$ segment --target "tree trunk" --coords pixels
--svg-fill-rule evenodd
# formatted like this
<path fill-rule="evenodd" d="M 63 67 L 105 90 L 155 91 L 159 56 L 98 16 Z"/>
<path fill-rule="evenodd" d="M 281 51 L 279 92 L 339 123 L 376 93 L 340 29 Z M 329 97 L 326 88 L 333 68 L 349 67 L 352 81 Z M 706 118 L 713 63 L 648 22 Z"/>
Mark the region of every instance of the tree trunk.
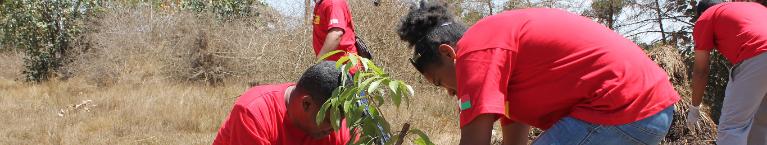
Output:
<path fill-rule="evenodd" d="M 313 20 L 312 13 L 313 15 L 311 7 L 311 0 L 305 0 L 305 14 L 304 16 L 306 25 L 307 24 L 311 24 Z"/>
<path fill-rule="evenodd" d="M 493 8 L 493 4 L 492 0 L 488 0 L 486 1 L 489 11 L 488 17 L 490 15 L 492 15 L 494 14 Z"/>
<path fill-rule="evenodd" d="M 614 4 L 615 0 L 609 0 L 608 3 L 608 17 L 607 21 L 609 29 L 614 30 L 615 12 L 615 8 Z"/>
<path fill-rule="evenodd" d="M 662 39 L 661 39 L 663 43 L 667 43 L 667 37 L 665 32 L 663 23 L 662 12 L 659 0 L 655 0 L 655 8 L 657 16 L 657 21 L 659 25 L 661 35 Z"/>

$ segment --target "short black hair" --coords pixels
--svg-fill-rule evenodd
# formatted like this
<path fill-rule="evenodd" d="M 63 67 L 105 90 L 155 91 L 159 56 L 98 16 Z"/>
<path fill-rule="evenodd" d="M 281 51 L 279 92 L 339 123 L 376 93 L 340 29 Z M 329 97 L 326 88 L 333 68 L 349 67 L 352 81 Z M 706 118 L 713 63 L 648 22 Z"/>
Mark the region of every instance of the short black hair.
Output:
<path fill-rule="evenodd" d="M 414 50 L 413 57 L 411 58 L 411 62 L 417 70 L 423 73 L 428 64 L 440 64 L 438 46 L 442 44 L 446 44 L 454 46 L 463 35 L 467 28 L 464 24 L 456 20 L 454 15 L 449 10 L 446 4 L 441 2 L 431 2 L 421 1 L 418 6 L 411 7 L 407 15 L 402 18 L 398 30 L 398 34 L 401 40 L 406 41 Z"/>
<path fill-rule="evenodd" d="M 296 85 L 296 89 L 304 92 L 311 96 L 314 101 L 319 104 L 322 104 L 331 97 L 333 91 L 344 84 L 348 85 L 352 84 L 351 79 L 347 79 L 343 83 L 341 77 L 343 74 L 341 69 L 335 67 L 335 61 L 324 61 L 310 67 L 304 72 Z"/>
<path fill-rule="evenodd" d="M 696 6 L 696 16 L 698 17 L 702 15 L 707 9 L 713 6 L 724 2 L 721 0 L 700 0 Z"/>

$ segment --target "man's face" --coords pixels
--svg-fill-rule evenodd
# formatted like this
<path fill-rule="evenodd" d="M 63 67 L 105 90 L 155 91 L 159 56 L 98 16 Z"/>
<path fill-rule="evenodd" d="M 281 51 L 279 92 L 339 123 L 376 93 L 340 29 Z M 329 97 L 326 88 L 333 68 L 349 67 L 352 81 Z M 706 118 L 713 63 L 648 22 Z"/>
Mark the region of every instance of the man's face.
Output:
<path fill-rule="evenodd" d="M 320 108 L 322 104 L 316 102 L 311 99 L 311 97 L 303 97 L 305 100 L 302 106 L 306 107 L 304 112 L 301 113 L 305 119 L 299 121 L 299 126 L 303 126 L 300 128 L 305 131 L 309 135 L 313 138 L 317 139 L 326 137 L 333 131 L 330 122 L 330 116 L 329 112 L 326 112 L 325 119 L 320 125 L 316 124 L 316 118 Z"/>

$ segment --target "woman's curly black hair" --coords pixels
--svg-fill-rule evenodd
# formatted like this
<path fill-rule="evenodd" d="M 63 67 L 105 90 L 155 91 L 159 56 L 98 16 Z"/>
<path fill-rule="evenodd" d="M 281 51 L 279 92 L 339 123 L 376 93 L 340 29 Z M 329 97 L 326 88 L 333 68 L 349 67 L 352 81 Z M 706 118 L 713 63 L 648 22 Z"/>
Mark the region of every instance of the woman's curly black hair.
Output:
<path fill-rule="evenodd" d="M 418 7 L 411 7 L 411 8 L 407 15 L 402 18 L 398 30 L 398 34 L 401 40 L 405 41 L 412 47 L 414 47 L 414 54 L 410 61 L 422 74 L 427 65 L 435 64 L 441 64 L 439 57 L 438 46 L 442 44 L 446 44 L 454 46 L 461 37 L 467 28 L 463 23 L 456 21 L 455 17 L 449 10 L 445 3 L 437 2 L 428 2 L 422 1 Z"/>

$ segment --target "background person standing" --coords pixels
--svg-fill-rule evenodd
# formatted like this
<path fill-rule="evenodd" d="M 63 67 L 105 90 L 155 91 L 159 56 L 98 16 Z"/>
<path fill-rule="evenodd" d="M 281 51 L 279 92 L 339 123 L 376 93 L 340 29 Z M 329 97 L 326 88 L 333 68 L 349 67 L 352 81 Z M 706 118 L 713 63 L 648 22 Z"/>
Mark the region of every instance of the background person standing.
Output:
<path fill-rule="evenodd" d="M 692 92 L 692 106 L 687 116 L 687 126 L 691 127 L 696 124 L 699 119 L 699 109 L 704 93 L 707 84 L 711 51 L 716 49 L 730 62 L 734 64 L 730 71 L 729 79 L 727 85 L 717 133 L 717 144 L 726 145 L 762 145 L 767 144 L 767 99 L 763 99 L 767 96 L 767 52 L 767 13 L 767 8 L 757 3 L 749 2 L 730 2 L 724 3 L 718 0 L 703 0 L 698 3 L 697 8 L 699 17 L 693 29 L 693 36 L 695 43 L 695 57 L 693 69 Z"/>
<path fill-rule="evenodd" d="M 352 20 L 352 16 L 347 3 L 346 0 L 318 0 L 315 5 L 314 14 L 312 19 L 313 31 L 313 40 L 312 44 L 315 55 L 318 58 L 329 52 L 336 50 L 342 50 L 348 53 L 357 53 L 355 34 Z M 334 61 L 339 59 L 345 54 L 339 53 L 327 58 L 327 60 L 332 60 Z"/>

